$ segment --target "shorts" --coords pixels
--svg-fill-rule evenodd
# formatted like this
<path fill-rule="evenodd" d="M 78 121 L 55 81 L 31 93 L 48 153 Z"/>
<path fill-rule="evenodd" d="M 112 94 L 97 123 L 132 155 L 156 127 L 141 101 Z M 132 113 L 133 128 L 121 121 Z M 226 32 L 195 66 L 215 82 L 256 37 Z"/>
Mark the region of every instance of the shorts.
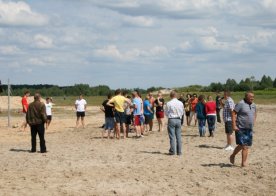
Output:
<path fill-rule="evenodd" d="M 164 111 L 156 111 L 156 118 L 160 119 L 163 118 L 164 118 Z"/>
<path fill-rule="evenodd" d="M 118 123 L 122 124 L 126 122 L 126 116 L 124 112 L 120 112 L 116 111 L 114 112 L 115 116 L 115 120 L 117 124 Z"/>
<path fill-rule="evenodd" d="M 253 134 L 253 133 L 252 129 L 239 129 L 239 130 L 235 132 L 236 143 L 237 145 L 246 146 L 252 146 Z"/>
<path fill-rule="evenodd" d="M 146 124 L 146 125 L 150 123 L 152 120 L 151 115 L 143 115 L 145 116 L 145 120 L 144 124 Z"/>
<path fill-rule="evenodd" d="M 185 114 L 186 116 L 190 116 L 190 111 L 186 111 Z"/>
<path fill-rule="evenodd" d="M 141 125 L 145 124 L 145 119 L 144 115 L 140 115 L 140 121 Z"/>
<path fill-rule="evenodd" d="M 232 134 L 233 133 L 232 122 L 233 121 L 226 121 L 225 124 L 225 133 L 228 134 Z"/>
<path fill-rule="evenodd" d="M 114 118 L 112 117 L 106 117 L 105 120 L 105 128 L 104 126 L 105 130 L 110 130 L 114 129 Z"/>
<path fill-rule="evenodd" d="M 52 115 L 47 115 L 47 120 L 50 121 L 52 120 Z"/>
<path fill-rule="evenodd" d="M 77 112 L 76 115 L 78 117 L 85 117 L 85 112 Z"/>
<path fill-rule="evenodd" d="M 135 115 L 134 118 L 134 125 L 136 126 L 140 126 L 142 124 L 140 119 L 141 117 L 141 115 Z"/>
<path fill-rule="evenodd" d="M 131 121 L 132 115 L 125 115 L 126 121 L 124 122 L 128 125 L 132 124 L 131 123 Z"/>

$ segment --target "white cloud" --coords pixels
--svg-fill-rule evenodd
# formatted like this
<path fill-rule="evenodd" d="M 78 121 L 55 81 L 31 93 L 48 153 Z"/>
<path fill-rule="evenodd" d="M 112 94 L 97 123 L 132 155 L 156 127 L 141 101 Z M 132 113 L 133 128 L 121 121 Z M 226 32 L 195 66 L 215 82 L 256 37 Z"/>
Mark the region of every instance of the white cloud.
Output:
<path fill-rule="evenodd" d="M 141 16 L 134 17 L 130 16 L 124 16 L 123 19 L 123 21 L 127 24 L 135 26 L 145 27 L 149 27 L 153 26 L 154 22 L 154 20 L 152 18 Z"/>
<path fill-rule="evenodd" d="M 213 36 L 204 36 L 206 37 L 201 37 L 200 40 L 203 48 L 209 50 L 221 51 L 225 51 L 235 53 L 243 53 L 248 52 L 248 49 L 246 47 L 247 43 L 248 42 L 242 39 L 240 40 L 222 41 L 217 40 L 217 38 Z"/>
<path fill-rule="evenodd" d="M 263 0 L 262 3 L 264 7 L 270 10 L 272 10 L 276 11 L 276 1 L 274 0 Z"/>
<path fill-rule="evenodd" d="M 10 55 L 15 54 L 21 51 L 20 50 L 17 46 L 11 45 L 7 45 L 9 46 L 0 46 L 0 53 L 4 55 Z"/>
<path fill-rule="evenodd" d="M 166 47 L 162 46 L 156 46 L 151 48 L 147 50 L 143 50 L 135 48 L 127 51 L 128 52 L 122 52 L 114 45 L 110 45 L 106 47 L 105 48 L 96 50 L 94 53 L 96 56 L 101 57 L 108 57 L 121 60 L 132 60 L 138 57 L 155 57 L 167 55 L 169 54 L 169 50 Z"/>
<path fill-rule="evenodd" d="M 0 24 L 9 25 L 20 25 L 35 26 L 39 26 L 44 25 L 48 22 L 48 18 L 45 16 L 41 14 L 35 12 L 31 10 L 30 6 L 26 3 L 22 1 L 16 2 L 5 2 L 0 0 Z"/>
<path fill-rule="evenodd" d="M 187 50 L 191 48 L 192 46 L 190 42 L 189 41 L 185 41 L 185 42 L 180 43 L 179 48 L 182 50 Z"/>
<path fill-rule="evenodd" d="M 40 34 L 38 34 L 34 36 L 35 46 L 39 48 L 45 49 L 48 48 L 52 48 L 53 46 L 53 41 L 50 37 Z"/>
<path fill-rule="evenodd" d="M 33 65 L 42 66 L 46 66 L 50 65 L 54 62 L 54 58 L 52 57 L 37 57 L 35 58 L 30 58 L 28 62 L 29 64 Z"/>

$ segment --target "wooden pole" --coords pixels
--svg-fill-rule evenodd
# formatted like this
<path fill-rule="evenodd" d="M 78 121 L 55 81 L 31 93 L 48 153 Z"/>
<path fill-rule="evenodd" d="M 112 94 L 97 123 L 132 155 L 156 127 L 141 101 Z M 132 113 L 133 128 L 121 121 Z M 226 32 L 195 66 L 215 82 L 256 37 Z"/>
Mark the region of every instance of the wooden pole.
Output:
<path fill-rule="evenodd" d="M 10 93 L 11 95 L 10 82 L 8 78 L 8 127 L 10 127 L 11 114 L 9 113 L 11 113 L 10 110 Z"/>

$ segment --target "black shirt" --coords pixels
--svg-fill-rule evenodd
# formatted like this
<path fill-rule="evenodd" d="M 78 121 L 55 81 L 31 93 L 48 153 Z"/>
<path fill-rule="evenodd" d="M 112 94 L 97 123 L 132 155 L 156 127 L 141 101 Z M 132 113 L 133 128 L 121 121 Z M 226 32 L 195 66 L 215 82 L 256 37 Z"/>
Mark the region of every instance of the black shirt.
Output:
<path fill-rule="evenodd" d="M 156 104 L 156 112 L 164 111 L 163 107 L 164 109 L 163 105 L 164 107 L 164 104 L 165 102 L 163 98 L 159 98 L 159 101 L 163 103 L 162 106 L 159 106 L 158 102 L 158 98 L 157 98 L 154 103 Z"/>
<path fill-rule="evenodd" d="M 177 99 L 183 103 L 183 105 L 185 105 L 185 99 L 181 98 Z"/>
<path fill-rule="evenodd" d="M 108 106 L 107 103 L 109 100 L 105 100 L 102 104 L 103 108 L 104 106 L 105 113 L 105 117 L 114 117 L 114 115 L 113 108 L 115 107 Z"/>

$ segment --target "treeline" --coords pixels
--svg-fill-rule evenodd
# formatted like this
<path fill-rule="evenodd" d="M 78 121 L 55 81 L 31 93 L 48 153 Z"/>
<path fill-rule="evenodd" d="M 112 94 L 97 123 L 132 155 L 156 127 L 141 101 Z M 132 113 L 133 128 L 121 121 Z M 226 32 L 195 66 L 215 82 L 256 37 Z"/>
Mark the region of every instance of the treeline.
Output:
<path fill-rule="evenodd" d="M 202 92 L 214 92 L 226 90 L 235 91 L 239 91 L 260 90 L 268 90 L 274 88 L 276 88 L 276 77 L 274 80 L 269 76 L 264 75 L 261 79 L 260 81 L 256 80 L 254 76 L 252 76 L 249 78 L 242 79 L 239 83 L 234 79 L 227 79 L 225 83 L 215 82 L 212 83 L 208 86 L 193 85 L 186 87 L 178 88 L 179 91 L 184 92 L 193 92 L 197 91 Z"/>
<path fill-rule="evenodd" d="M 46 97 L 47 96 L 77 96 L 81 93 L 86 96 L 104 96 L 109 93 L 113 93 L 115 89 L 111 89 L 105 85 L 100 85 L 92 87 L 87 84 L 76 84 L 73 86 L 68 86 L 60 87 L 56 85 L 48 85 L 41 84 L 37 85 L 11 85 L 11 92 L 13 96 L 22 96 L 28 89 L 32 94 L 36 92 L 40 92 L 42 96 Z M 226 89 L 233 91 L 237 91 L 260 90 L 276 88 L 276 77 L 274 80 L 269 76 L 264 75 L 260 81 L 256 80 L 254 76 L 250 77 L 251 78 L 246 78 L 238 82 L 233 79 L 227 79 L 225 83 L 215 82 L 211 83 L 209 86 L 193 85 L 185 87 L 177 88 L 176 89 L 181 92 L 213 92 L 222 91 Z M 151 87 L 147 89 L 136 88 L 132 89 L 121 89 L 129 94 L 132 90 L 137 90 L 144 95 L 147 92 L 152 92 L 157 91 L 164 88 L 160 87 Z M 7 85 L 2 85 L 3 93 L 2 91 L 1 95 L 7 95 Z"/>

